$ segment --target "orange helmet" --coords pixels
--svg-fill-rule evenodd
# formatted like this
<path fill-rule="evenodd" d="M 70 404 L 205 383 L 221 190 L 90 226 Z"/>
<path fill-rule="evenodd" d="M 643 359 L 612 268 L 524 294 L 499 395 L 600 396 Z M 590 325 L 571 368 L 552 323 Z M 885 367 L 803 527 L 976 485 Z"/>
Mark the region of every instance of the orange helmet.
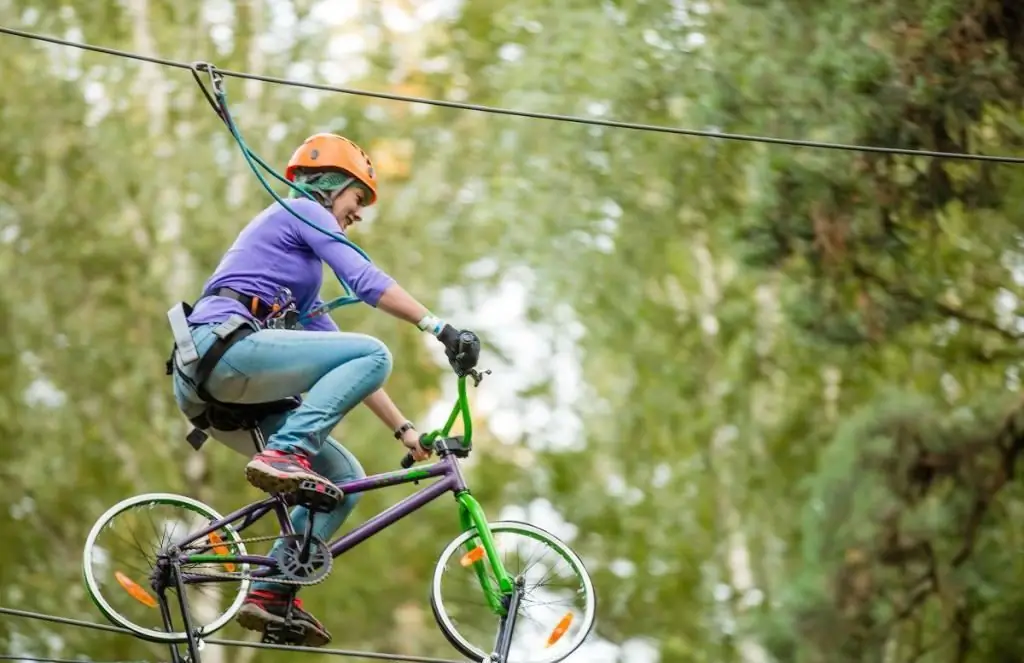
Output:
<path fill-rule="evenodd" d="M 377 184 L 373 165 L 367 154 L 354 142 L 339 135 L 328 133 L 317 133 L 307 138 L 295 151 L 288 162 L 285 174 L 287 180 L 294 181 L 296 169 L 305 168 L 316 170 L 323 169 L 337 169 L 345 172 L 359 180 L 371 193 L 366 205 L 371 205 L 377 200 Z"/>

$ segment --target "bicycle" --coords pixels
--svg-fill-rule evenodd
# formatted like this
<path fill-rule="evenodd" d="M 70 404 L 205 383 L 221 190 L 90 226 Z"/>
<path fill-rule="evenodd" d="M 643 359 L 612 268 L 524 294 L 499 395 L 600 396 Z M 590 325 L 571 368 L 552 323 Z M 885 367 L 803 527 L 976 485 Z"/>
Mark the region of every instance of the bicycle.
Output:
<path fill-rule="evenodd" d="M 443 428 L 422 435 L 421 442 L 437 454 L 437 461 L 417 468 L 410 453 L 402 459 L 400 469 L 336 485 L 334 491 L 309 482 L 292 496 L 274 494 L 246 505 L 224 516 L 196 499 L 172 493 L 145 493 L 117 502 L 98 518 L 87 537 L 83 553 L 83 576 L 90 597 L 107 619 L 144 640 L 170 645 L 173 663 L 199 663 L 204 640 L 227 624 L 238 613 L 251 581 L 267 577 L 296 588 L 324 582 L 331 572 L 333 560 L 448 492 L 455 495 L 461 531 L 443 548 L 430 580 L 429 600 L 436 623 L 449 644 L 471 660 L 499 663 L 557 663 L 578 649 L 593 628 L 597 609 L 592 579 L 576 552 L 553 534 L 528 523 L 511 520 L 488 522 L 482 507 L 472 495 L 458 464 L 472 452 L 472 423 L 467 396 L 467 375 L 477 387 L 485 374 L 472 369 L 458 378 L 458 398 Z M 533 565 L 512 574 L 499 555 L 498 537 L 509 534 L 555 552 L 580 583 L 574 592 L 553 592 L 551 596 L 582 605 L 565 611 L 552 609 L 557 619 L 532 622 L 528 631 L 522 610 L 547 604 L 527 598 L 528 581 L 549 576 L 559 567 Z M 137 537 L 113 547 L 98 545 L 99 536 L 113 527 L 116 518 L 167 506 L 198 517 L 200 523 L 184 537 L 172 537 L 161 531 L 181 518 L 149 524 L 161 542 L 149 561 L 150 568 L 112 567 L 109 557 L 126 545 L 143 548 Z M 329 511 L 344 495 L 439 478 L 328 543 L 312 534 L 315 515 Z M 481 592 L 486 609 L 459 610 L 442 596 L 443 581 L 466 579 L 478 599 Z M 237 580 L 237 590 L 199 605 L 206 613 L 194 616 L 186 589 L 221 587 Z M 302 640 L 302 625 L 286 619 L 284 625 L 266 631 L 262 641 L 286 644 Z M 280 538 L 288 540 L 280 562 L 269 556 L 250 554 L 245 545 Z M 280 529 L 277 535 L 244 539 L 239 535 L 273 511 Z M 259 451 L 265 446 L 258 412 L 250 412 L 244 426 Z M 142 613 L 159 611 L 160 629 L 142 625 L 123 613 L 143 607 Z M 310 511 L 303 533 L 296 532 L 288 510 L 299 503 Z M 461 630 L 492 629 L 496 620 L 498 632 L 487 646 L 472 640 Z M 176 593 L 181 623 L 176 627 L 166 592 Z M 149 590 L 121 568 L 148 575 Z M 450 431 L 461 413 L 464 434 L 452 436 Z M 454 571 L 447 567 L 464 547 Z M 196 569 L 212 567 L 217 570 L 202 574 Z M 513 647 L 525 657 L 512 658 Z M 121 591 L 104 593 L 104 585 Z"/>

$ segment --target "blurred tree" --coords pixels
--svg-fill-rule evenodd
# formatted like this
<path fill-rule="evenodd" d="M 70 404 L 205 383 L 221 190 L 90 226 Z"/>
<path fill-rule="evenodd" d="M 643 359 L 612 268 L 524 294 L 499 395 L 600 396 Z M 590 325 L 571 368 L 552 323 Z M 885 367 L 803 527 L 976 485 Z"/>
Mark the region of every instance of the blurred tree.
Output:
<path fill-rule="evenodd" d="M 592 562 L 604 597 L 599 633 L 616 642 L 652 637 L 664 660 L 832 660 L 838 649 L 851 660 L 889 660 L 983 660 L 989 651 L 1019 651 L 976 614 L 1012 614 L 1014 594 L 963 584 L 978 610 L 931 613 L 934 603 L 914 603 L 913 622 L 926 626 L 923 643 L 973 634 L 960 645 L 923 654 L 900 628 L 879 620 L 866 637 L 832 621 L 801 621 L 792 615 L 832 614 L 795 598 L 814 581 L 832 603 L 847 600 L 837 584 L 845 548 L 815 549 L 813 542 L 840 536 L 841 512 L 825 509 L 802 521 L 794 515 L 841 476 L 898 490 L 898 480 L 876 476 L 857 450 L 876 435 L 897 454 L 884 468 L 917 463 L 888 428 L 869 434 L 855 422 L 911 420 L 925 450 L 973 441 L 943 461 L 957 465 L 1013 448 L 1015 405 L 1002 397 L 1018 386 L 1020 264 L 1016 166 L 794 149 L 465 114 L 423 149 L 437 165 L 420 171 L 449 173 L 460 204 L 446 208 L 465 232 L 496 217 L 516 218 L 502 238 L 476 234 L 500 249 L 495 283 L 529 268 L 534 314 L 557 345 L 567 338 L 582 351 L 583 384 L 571 410 L 585 422 L 586 448 L 554 449 L 544 431 L 527 432 L 517 441 L 537 448 L 536 471 L 508 489 L 549 499 L 580 529 L 577 541 Z M 1005 3 L 831 3 L 757 2 L 727 4 L 521 2 L 513 8 L 474 2 L 438 44 L 460 74 L 434 82 L 436 93 L 490 104 L 723 130 L 940 150 L 1018 154 L 1021 13 Z M 977 498 L 1011 512 L 1018 508 L 996 469 L 967 483 L 948 467 L 934 486 L 954 505 Z M 978 535 L 1006 541 L 1013 521 L 988 510 L 978 525 L 967 510 L 947 505 L 940 532 L 949 550 Z M 954 568 L 1014 569 L 1013 546 L 1003 543 L 988 560 L 959 561 Z M 871 542 L 888 530 L 878 510 L 859 509 L 854 530 Z M 549 371 L 522 408 L 558 401 L 559 379 Z M 852 620 L 898 590 L 895 578 L 863 601 Z M 864 548 L 869 562 L 882 565 L 885 549 Z"/>
<path fill-rule="evenodd" d="M 0 297 L 6 316 L 0 367 L 6 379 L 0 406 L 4 414 L 3 476 L 9 489 L 0 500 L 0 526 L 3 530 L 0 605 L 98 619 L 80 581 L 81 547 L 94 518 L 115 502 L 138 492 L 165 491 L 195 495 L 224 513 L 259 495 L 243 481 L 240 456 L 213 443 L 197 455 L 182 440 L 187 425 L 174 407 L 163 366 L 170 343 L 164 313 L 175 299 L 193 300 L 203 281 L 242 224 L 272 201 L 250 172 L 227 130 L 206 105 L 188 72 L 5 37 L 2 41 L 3 108 L 0 219 L 4 256 L 0 268 L 8 286 Z M 0 23 L 185 61 L 208 59 L 223 68 L 286 76 L 302 65 L 315 72 L 329 59 L 324 45 L 357 28 L 376 31 L 384 49 L 393 41 L 382 25 L 356 20 L 335 29 L 311 3 L 247 2 L 194 5 L 148 0 L 126 4 L 102 3 L 79 8 L 39 0 L 0 6 Z M 338 561 L 331 582 L 303 593 L 309 607 L 329 625 L 341 647 L 451 655 L 451 648 L 434 629 L 423 597 L 436 554 L 458 529 L 454 509 L 437 504 Z M 251 146 L 269 162 L 281 166 L 302 137 L 319 130 L 338 130 L 368 145 L 399 145 L 416 126 L 415 118 L 392 123 L 393 108 L 341 97 L 228 79 L 231 108 Z M 438 280 L 450 278 L 465 255 L 437 240 L 429 223 L 392 216 L 403 169 L 388 165 L 382 172 L 382 199 L 374 220 L 363 224 L 354 239 L 428 305 Z M 358 306 L 335 314 L 340 326 L 381 336 L 393 350 L 397 365 L 388 387 L 404 410 L 419 422 L 438 395 L 438 381 L 454 380 L 432 357 L 426 339 L 386 316 Z M 130 638 L 5 618 L 0 620 L 0 651 L 19 646 L 29 653 L 63 656 L 86 653 L 95 659 L 165 656 L 163 649 Z M 368 412 L 359 409 L 335 431 L 373 473 L 395 468 L 404 451 Z M 412 491 L 408 487 L 365 496 L 349 528 Z M 246 651 L 244 660 L 283 660 L 283 653 Z M 245 632 L 232 623 L 218 636 L 242 638 Z M 212 647 L 209 660 L 236 660 L 234 655 Z M 424 623 L 422 639 L 409 635 L 417 622 Z M 480 435 L 486 441 L 486 420 L 479 419 Z"/>
<path fill-rule="evenodd" d="M 530 378 L 513 403 L 519 418 L 500 442 L 484 433 L 470 477 L 494 517 L 505 504 L 536 515 L 549 503 L 570 524 L 563 533 L 586 557 L 601 593 L 598 638 L 623 646 L 620 660 L 643 660 L 644 643 L 665 661 L 875 661 L 939 663 L 1020 657 L 1024 647 L 1015 627 L 1019 488 L 1010 482 L 1020 444 L 1017 406 L 1020 290 L 1019 167 L 810 150 L 633 132 L 330 95 L 228 80 L 229 99 L 253 149 L 276 164 L 314 128 L 365 136 L 385 175 L 383 200 L 356 240 L 430 306 L 455 319 L 486 308 L 500 288 L 519 281 L 534 337 L 511 331 L 511 310 L 478 320 L 493 355 Z M 130 493 L 159 489 L 197 493 L 224 511 L 250 498 L 236 455 L 212 445 L 200 457 L 176 440 L 184 432 L 161 371 L 167 343 L 162 314 L 173 297 L 191 299 L 235 231 L 269 201 L 186 74 L 7 39 L 3 40 L 0 205 L 5 320 L 2 473 L 12 489 L 0 513 L 3 532 L 0 600 L 5 605 L 95 617 L 76 580 L 81 540 L 101 509 Z M 156 0 L 73 10 L 38 0 L 0 7 L 0 21 L 188 60 L 207 57 L 222 67 L 322 79 L 357 70 L 363 86 L 546 111 L 827 140 L 1010 154 L 1020 153 L 1021 11 L 1003 2 L 739 2 L 467 3 L 414 32 L 391 33 L 383 5 L 358 10 L 339 28 L 328 28 L 315 3 L 228 3 L 190 8 Z M 451 514 L 434 507 L 339 562 L 331 582 L 352 591 L 335 600 L 325 588 L 305 593 L 343 646 L 451 656 L 425 612 L 422 587 L 437 550 L 454 530 Z M 385 338 L 397 357 L 390 391 L 417 418 L 449 390 L 432 349 L 392 320 L 359 306 L 336 314 L 340 324 Z M 373 472 L 391 468 L 400 448 L 378 449 L 379 424 L 359 410 L 337 432 Z M 148 644 L 63 629 L 53 653 L 144 658 Z M 0 641 L 44 650 L 54 627 L 1 620 Z M 354 32 L 365 43 L 367 60 L 325 46 Z M 401 496 L 389 491 L 362 500 L 355 522 Z M 142 440 L 161 440 L 157 467 Z"/>

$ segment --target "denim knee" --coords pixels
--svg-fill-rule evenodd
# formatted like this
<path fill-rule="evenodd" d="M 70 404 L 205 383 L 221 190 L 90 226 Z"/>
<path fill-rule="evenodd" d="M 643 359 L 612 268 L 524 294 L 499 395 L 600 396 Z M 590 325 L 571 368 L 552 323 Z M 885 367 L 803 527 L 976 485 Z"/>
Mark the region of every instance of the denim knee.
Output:
<path fill-rule="evenodd" d="M 368 352 L 367 356 L 376 359 L 374 373 L 378 386 L 382 385 L 389 376 L 393 366 L 393 357 L 388 347 L 381 341 L 377 339 L 373 339 L 372 349 Z"/>
<path fill-rule="evenodd" d="M 336 508 L 336 511 L 345 514 L 346 518 L 355 508 L 362 497 L 363 493 L 345 493 L 342 499 Z M 366 477 L 365 471 L 359 463 L 350 467 L 344 482 L 359 480 Z M 335 482 L 342 483 L 340 479 Z"/>
<path fill-rule="evenodd" d="M 313 460 L 312 469 L 324 476 L 334 483 L 341 484 L 366 478 L 366 472 L 356 457 L 336 440 L 328 436 L 322 449 Z M 361 497 L 362 493 L 347 494 L 346 492 L 336 510 L 347 516 L 356 505 Z"/>
<path fill-rule="evenodd" d="M 346 514 L 346 516 L 353 511 L 362 497 L 363 493 L 359 492 L 360 493 L 346 493 L 336 508 Z"/>

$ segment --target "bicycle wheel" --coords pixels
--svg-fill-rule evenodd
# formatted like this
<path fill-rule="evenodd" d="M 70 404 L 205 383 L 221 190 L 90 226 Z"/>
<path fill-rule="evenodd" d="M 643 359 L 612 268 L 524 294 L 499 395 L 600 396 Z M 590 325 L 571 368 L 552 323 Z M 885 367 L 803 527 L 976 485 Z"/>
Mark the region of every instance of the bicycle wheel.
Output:
<path fill-rule="evenodd" d="M 525 579 L 525 590 L 519 608 L 507 663 L 555 663 L 564 659 L 581 646 L 593 627 L 596 615 L 596 598 L 591 578 L 579 557 L 566 544 L 550 533 L 530 524 L 512 521 L 490 523 L 497 550 L 505 567 L 513 576 Z M 486 581 L 497 593 L 497 583 L 485 558 L 476 531 L 472 529 L 460 534 L 441 553 L 433 575 L 430 597 L 431 607 L 440 629 L 450 643 L 462 654 L 478 661 L 488 661 L 496 640 L 500 617 L 484 598 L 478 571 L 482 570 Z M 557 582 L 544 590 L 540 584 L 559 579 L 572 582 Z M 476 545 L 473 552 L 459 550 L 468 543 Z M 541 563 L 548 554 L 553 561 Z"/>
<path fill-rule="evenodd" d="M 102 613 L 113 623 L 130 631 L 142 639 L 161 643 L 184 642 L 186 638 L 176 586 L 165 590 L 172 623 L 170 630 L 165 628 L 161 611 L 150 582 L 158 556 L 168 545 L 180 543 L 222 516 L 207 505 L 189 497 L 166 493 L 151 493 L 139 495 L 120 501 L 99 517 L 88 534 L 83 552 L 83 578 L 90 596 Z M 193 633 L 205 637 L 223 627 L 240 609 L 251 581 L 240 576 L 236 584 L 234 580 L 189 584 L 185 591 Z M 221 554 L 246 555 L 246 547 L 233 527 L 227 525 L 189 544 L 186 549 Z M 187 573 L 226 576 L 246 573 L 248 564 L 197 563 L 181 567 Z M 127 553 L 141 554 L 141 559 L 133 562 L 120 561 L 118 557 Z"/>

